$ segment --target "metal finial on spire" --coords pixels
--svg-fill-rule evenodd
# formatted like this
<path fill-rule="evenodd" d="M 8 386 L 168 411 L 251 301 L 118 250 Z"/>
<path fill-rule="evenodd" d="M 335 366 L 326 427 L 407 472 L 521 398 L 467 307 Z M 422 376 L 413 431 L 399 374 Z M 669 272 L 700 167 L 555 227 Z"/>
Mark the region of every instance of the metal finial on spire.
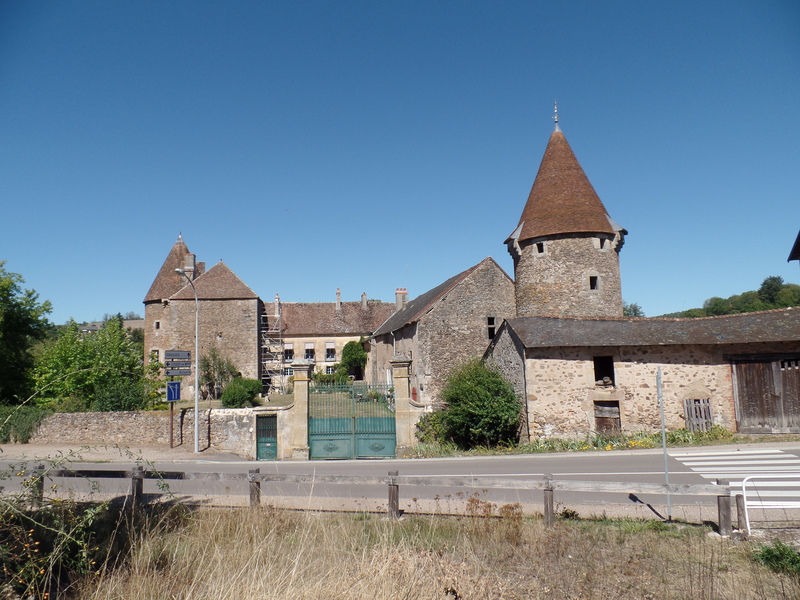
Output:
<path fill-rule="evenodd" d="M 553 119 L 555 123 L 555 131 L 560 131 L 560 129 L 558 123 L 558 114 L 557 103 L 558 102 L 554 101 L 554 114 Z"/>

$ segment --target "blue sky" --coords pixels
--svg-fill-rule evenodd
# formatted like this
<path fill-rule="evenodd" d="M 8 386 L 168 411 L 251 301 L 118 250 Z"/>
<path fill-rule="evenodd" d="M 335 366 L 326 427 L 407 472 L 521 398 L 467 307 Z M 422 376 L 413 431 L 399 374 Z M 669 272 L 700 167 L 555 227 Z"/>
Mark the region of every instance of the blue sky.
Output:
<path fill-rule="evenodd" d="M 513 275 L 504 240 L 517 224 L 553 126 L 552 105 L 558 101 L 561 128 L 613 219 L 630 231 L 621 258 L 624 299 L 641 305 L 648 317 L 701 305 L 705 299 L 755 289 L 770 274 L 800 283 L 800 268 L 786 259 L 800 227 L 800 4 L 792 0 L 673 2 L 284 1 L 278 2 L 134 1 L 2 1 L 0 9 L 0 259 L 53 305 L 53 322 L 95 320 L 107 313 L 143 311 L 142 299 L 178 234 L 209 267 L 221 259 L 264 300 L 333 301 L 338 286 L 345 301 L 368 297 L 393 301 L 395 287 L 407 287 L 412 298 L 491 255 Z"/>

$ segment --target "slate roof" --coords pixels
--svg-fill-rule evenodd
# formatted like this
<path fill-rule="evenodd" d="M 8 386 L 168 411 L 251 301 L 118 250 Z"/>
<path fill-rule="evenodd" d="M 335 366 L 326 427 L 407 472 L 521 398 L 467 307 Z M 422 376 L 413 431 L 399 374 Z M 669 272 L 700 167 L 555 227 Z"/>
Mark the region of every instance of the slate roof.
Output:
<path fill-rule="evenodd" d="M 536 317 L 509 318 L 506 322 L 526 348 L 575 347 L 661 346 L 668 345 L 709 345 L 772 342 L 800 341 L 800 307 L 777 310 L 702 318 L 629 318 L 611 319 Z"/>
<path fill-rule="evenodd" d="M 787 261 L 798 260 L 800 261 L 800 232 L 798 235 L 793 247 L 787 260 Z"/>
<path fill-rule="evenodd" d="M 505 242 L 515 239 L 520 241 L 547 236 L 580 233 L 603 233 L 614 235 L 617 231 L 626 232 L 609 217 L 605 208 L 574 154 L 562 131 L 558 128 L 551 135 L 526 204 L 517 227 Z"/>
<path fill-rule="evenodd" d="M 175 268 L 184 268 L 184 257 L 191 253 L 180 235 L 173 246 L 153 282 L 143 301 L 145 303 L 164 300 L 170 297 L 186 285 L 186 279 L 181 275 L 175 272 Z M 204 271 L 205 263 L 200 262 L 195 265 L 198 275 Z"/>
<path fill-rule="evenodd" d="M 197 293 L 198 299 L 205 300 L 244 299 L 255 299 L 259 297 L 228 267 L 221 261 L 193 281 Z M 169 299 L 182 300 L 194 300 L 195 296 L 191 286 L 187 283 L 179 291 L 172 295 Z M 185 276 L 180 277 L 186 282 Z"/>
<path fill-rule="evenodd" d="M 369 335 L 395 311 L 395 303 L 367 301 L 367 308 L 363 308 L 361 302 L 342 302 L 338 311 L 335 302 L 303 303 L 281 303 L 281 314 L 284 336 L 319 335 Z"/>
<path fill-rule="evenodd" d="M 408 302 L 403 309 L 395 313 L 375 331 L 374 336 L 382 335 L 398 330 L 406 325 L 417 321 L 425 314 L 444 296 L 452 289 L 482 265 L 487 264 L 493 264 L 502 271 L 502 269 L 490 256 L 480 263 L 452 277 L 441 284 Z"/>

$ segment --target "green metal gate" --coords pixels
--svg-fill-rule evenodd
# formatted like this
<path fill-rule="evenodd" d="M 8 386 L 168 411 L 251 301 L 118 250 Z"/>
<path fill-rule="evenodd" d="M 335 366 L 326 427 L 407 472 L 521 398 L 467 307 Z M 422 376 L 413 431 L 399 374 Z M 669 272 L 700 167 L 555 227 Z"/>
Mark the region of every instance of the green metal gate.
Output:
<path fill-rule="evenodd" d="M 257 460 L 277 460 L 277 415 L 257 415 L 256 421 Z"/>
<path fill-rule="evenodd" d="M 378 386 L 357 382 L 349 384 L 333 385 L 323 384 L 312 386 L 309 391 L 309 446 L 311 459 L 390 458 L 395 456 L 396 436 L 393 389 L 388 385 Z"/>

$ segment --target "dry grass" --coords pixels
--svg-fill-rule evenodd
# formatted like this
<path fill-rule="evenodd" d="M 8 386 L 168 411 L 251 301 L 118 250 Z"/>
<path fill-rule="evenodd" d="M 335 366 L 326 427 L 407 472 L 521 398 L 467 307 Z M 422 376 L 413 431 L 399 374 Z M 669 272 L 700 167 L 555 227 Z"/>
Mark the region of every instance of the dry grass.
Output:
<path fill-rule="evenodd" d="M 136 542 L 126 563 L 86 581 L 77 596 L 82 599 L 290 599 L 428 599 L 445 600 L 557 598 L 562 599 L 701 599 L 800 598 L 798 582 L 773 574 L 751 560 L 748 544 L 708 538 L 703 528 L 667 526 L 657 522 L 621 521 L 617 522 L 561 521 L 550 531 L 538 520 L 524 519 L 513 506 L 500 508 L 503 518 L 463 517 L 408 517 L 398 522 L 372 515 L 339 515 L 259 509 L 204 509 L 190 516 L 188 522 L 172 530 L 146 534 Z"/>

